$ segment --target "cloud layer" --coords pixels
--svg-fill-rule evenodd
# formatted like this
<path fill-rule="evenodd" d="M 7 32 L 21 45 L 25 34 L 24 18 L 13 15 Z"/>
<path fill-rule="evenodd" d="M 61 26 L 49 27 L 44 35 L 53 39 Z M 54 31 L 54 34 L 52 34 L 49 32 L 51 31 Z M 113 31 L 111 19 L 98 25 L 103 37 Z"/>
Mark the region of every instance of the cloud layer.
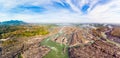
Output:
<path fill-rule="evenodd" d="M 16 19 L 25 21 L 29 22 L 46 23 L 120 23 L 120 0 L 19 0 L 21 1 L 17 0 L 0 0 L 0 8 L 1 6 L 0 13 L 0 21 L 10 20 L 13 19 L 11 20 L 16 20 Z"/>

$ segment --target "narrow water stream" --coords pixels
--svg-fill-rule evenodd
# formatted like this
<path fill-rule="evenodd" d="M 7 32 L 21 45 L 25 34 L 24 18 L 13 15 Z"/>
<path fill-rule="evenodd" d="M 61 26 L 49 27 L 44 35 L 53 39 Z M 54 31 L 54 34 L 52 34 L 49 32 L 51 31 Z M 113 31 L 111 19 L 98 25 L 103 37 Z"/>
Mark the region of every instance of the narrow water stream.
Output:
<path fill-rule="evenodd" d="M 47 55 L 42 58 L 68 58 L 67 46 L 63 45 L 65 44 L 60 44 L 55 42 L 51 40 L 50 39 L 52 38 L 47 38 L 45 39 L 39 44 L 44 45 L 50 48 L 51 50 Z"/>

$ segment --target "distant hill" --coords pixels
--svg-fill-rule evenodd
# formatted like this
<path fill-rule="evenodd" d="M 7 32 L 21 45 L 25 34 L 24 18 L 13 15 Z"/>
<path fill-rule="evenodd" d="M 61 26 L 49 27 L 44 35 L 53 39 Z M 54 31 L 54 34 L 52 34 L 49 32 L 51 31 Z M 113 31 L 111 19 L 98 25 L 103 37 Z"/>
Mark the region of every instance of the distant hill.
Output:
<path fill-rule="evenodd" d="M 16 20 L 12 20 L 8 21 L 0 22 L 0 25 L 20 25 L 27 24 L 27 23 L 22 21 Z"/>

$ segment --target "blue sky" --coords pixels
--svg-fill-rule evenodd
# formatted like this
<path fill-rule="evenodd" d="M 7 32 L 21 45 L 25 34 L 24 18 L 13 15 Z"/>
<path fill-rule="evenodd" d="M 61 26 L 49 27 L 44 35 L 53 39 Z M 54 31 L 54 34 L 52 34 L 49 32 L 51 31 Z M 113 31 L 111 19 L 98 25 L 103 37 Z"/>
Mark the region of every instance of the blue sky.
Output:
<path fill-rule="evenodd" d="M 0 21 L 13 20 L 22 20 L 27 22 L 40 23 L 120 23 L 120 0 L 0 0 Z"/>

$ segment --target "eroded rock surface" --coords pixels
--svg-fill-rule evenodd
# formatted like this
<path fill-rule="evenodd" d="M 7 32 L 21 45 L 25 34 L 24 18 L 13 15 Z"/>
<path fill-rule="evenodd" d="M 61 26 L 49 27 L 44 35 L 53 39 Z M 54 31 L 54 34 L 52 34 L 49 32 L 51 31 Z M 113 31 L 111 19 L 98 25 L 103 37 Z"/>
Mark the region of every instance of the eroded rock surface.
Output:
<path fill-rule="evenodd" d="M 48 47 L 42 46 L 38 47 L 40 46 L 35 46 L 35 45 L 31 47 L 27 50 L 22 53 L 23 58 L 41 58 L 47 54 L 50 50 Z"/>
<path fill-rule="evenodd" d="M 69 48 L 69 52 L 70 58 L 119 58 L 120 56 L 120 48 L 115 46 L 115 45 L 105 42 L 99 41 L 98 41 L 94 42 L 94 43 L 90 45 L 85 45 L 84 47 L 78 46 L 80 47 L 75 47 Z"/>
<path fill-rule="evenodd" d="M 53 47 L 51 48 L 47 46 L 42 45 L 41 47 L 40 43 L 43 39 L 48 38 L 48 40 L 50 40 L 55 42 L 59 44 L 64 44 L 65 46 L 66 47 L 62 49 L 64 53 L 65 52 L 69 52 L 68 53 L 69 58 L 120 58 L 120 27 L 116 27 L 112 26 L 111 28 L 107 26 L 103 26 L 102 25 L 95 27 L 96 26 L 91 27 L 89 26 L 85 27 L 81 26 L 64 26 L 56 27 L 58 28 L 54 29 L 54 33 L 52 30 L 50 34 L 51 35 L 45 36 L 45 38 L 38 37 L 29 39 L 28 41 L 20 41 L 22 42 L 19 42 L 23 44 L 13 45 L 12 47 L 8 46 L 10 47 L 4 49 L 0 47 L 0 57 L 5 58 L 18 58 L 18 55 L 20 55 L 24 58 L 42 58 L 48 54 L 51 50 L 52 49 L 58 50 L 54 47 L 54 48 Z M 46 43 L 47 41 L 47 40 L 45 41 Z"/>

